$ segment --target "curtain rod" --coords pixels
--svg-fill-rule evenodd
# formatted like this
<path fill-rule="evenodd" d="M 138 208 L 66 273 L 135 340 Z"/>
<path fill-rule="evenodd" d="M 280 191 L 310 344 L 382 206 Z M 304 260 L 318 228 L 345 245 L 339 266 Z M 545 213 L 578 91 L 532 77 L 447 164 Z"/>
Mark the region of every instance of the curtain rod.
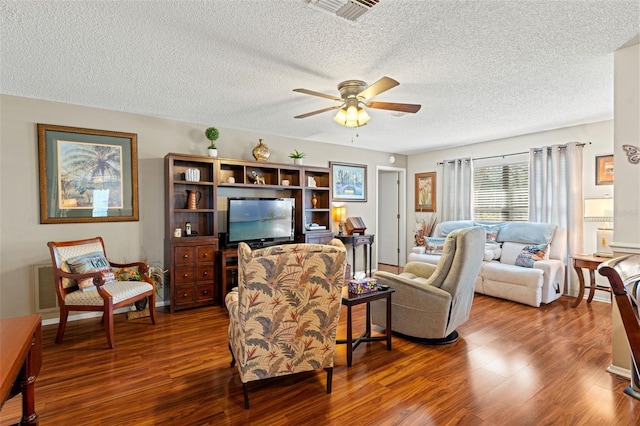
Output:
<path fill-rule="evenodd" d="M 529 151 L 520 152 L 507 154 L 498 155 L 464 159 L 464 161 L 475 160 L 479 160 L 497 158 L 504 158 L 510 156 L 521 155 L 530 153 Z M 591 141 L 586 143 L 580 143 L 575 146 L 583 147 L 587 144 L 591 144 Z M 543 147 L 542 148 L 534 149 L 534 153 L 542 152 Z M 568 145 L 562 145 L 557 148 L 560 149 L 566 149 Z M 441 165 L 445 164 L 445 161 L 436 163 L 437 165 Z M 448 164 L 454 162 L 457 160 L 448 160 Z M 551 147 L 547 147 L 547 150 L 551 150 Z"/>

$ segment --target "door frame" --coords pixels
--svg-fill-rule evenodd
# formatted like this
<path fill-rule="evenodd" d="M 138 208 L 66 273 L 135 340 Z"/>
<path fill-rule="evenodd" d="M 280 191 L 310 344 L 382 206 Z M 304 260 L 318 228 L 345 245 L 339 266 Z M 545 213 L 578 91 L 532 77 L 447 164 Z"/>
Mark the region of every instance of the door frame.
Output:
<path fill-rule="evenodd" d="M 398 239 L 399 251 L 399 267 L 403 267 L 406 262 L 407 235 L 406 234 L 406 168 L 376 165 L 376 209 L 375 213 L 376 221 L 376 235 L 380 235 L 379 228 L 380 228 L 379 211 L 381 196 L 379 193 L 379 177 L 381 172 L 396 172 L 399 174 L 398 197 L 399 231 Z M 378 246 L 379 240 L 374 244 L 375 250 L 375 258 L 377 263 L 378 255 Z"/>

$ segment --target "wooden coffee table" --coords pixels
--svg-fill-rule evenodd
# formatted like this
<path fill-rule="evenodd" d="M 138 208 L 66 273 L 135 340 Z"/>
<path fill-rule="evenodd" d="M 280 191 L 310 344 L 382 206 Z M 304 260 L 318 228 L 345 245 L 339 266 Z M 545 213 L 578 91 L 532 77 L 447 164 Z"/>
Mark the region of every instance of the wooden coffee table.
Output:
<path fill-rule="evenodd" d="M 347 325 L 346 340 L 336 340 L 337 344 L 347 344 L 347 366 L 352 366 L 352 353 L 361 342 L 380 341 L 386 340 L 387 344 L 387 349 L 391 351 L 392 347 L 391 296 L 395 289 L 391 288 L 381 289 L 375 292 L 367 293 L 358 295 L 349 293 L 345 284 L 342 296 L 342 304 L 347 307 Z M 384 336 L 371 336 L 371 323 L 370 302 L 376 300 L 386 298 L 387 307 L 386 318 L 386 331 Z M 352 307 L 366 302 L 366 330 L 358 337 L 354 340 L 352 334 Z"/>

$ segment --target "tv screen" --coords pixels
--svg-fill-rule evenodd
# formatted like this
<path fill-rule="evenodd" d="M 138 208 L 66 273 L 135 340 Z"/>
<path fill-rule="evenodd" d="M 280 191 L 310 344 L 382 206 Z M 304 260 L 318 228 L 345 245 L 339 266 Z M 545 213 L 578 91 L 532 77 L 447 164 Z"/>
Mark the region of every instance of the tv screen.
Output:
<path fill-rule="evenodd" d="M 254 248 L 284 242 L 293 241 L 295 232 L 294 225 L 295 198 L 244 198 L 228 198 L 227 221 L 228 226 L 227 233 L 227 244 L 233 246 L 241 242 L 245 242 Z"/>

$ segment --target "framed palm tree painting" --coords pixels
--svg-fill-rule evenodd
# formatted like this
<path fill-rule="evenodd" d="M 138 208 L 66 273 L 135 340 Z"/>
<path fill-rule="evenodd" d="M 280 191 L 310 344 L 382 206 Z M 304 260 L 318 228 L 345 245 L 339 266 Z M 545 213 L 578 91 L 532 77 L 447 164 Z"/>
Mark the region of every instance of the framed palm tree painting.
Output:
<path fill-rule="evenodd" d="M 137 162 L 137 134 L 43 124 L 38 124 L 39 177 L 40 181 L 40 224 L 61 223 L 135 221 L 139 220 L 138 205 Z"/>

